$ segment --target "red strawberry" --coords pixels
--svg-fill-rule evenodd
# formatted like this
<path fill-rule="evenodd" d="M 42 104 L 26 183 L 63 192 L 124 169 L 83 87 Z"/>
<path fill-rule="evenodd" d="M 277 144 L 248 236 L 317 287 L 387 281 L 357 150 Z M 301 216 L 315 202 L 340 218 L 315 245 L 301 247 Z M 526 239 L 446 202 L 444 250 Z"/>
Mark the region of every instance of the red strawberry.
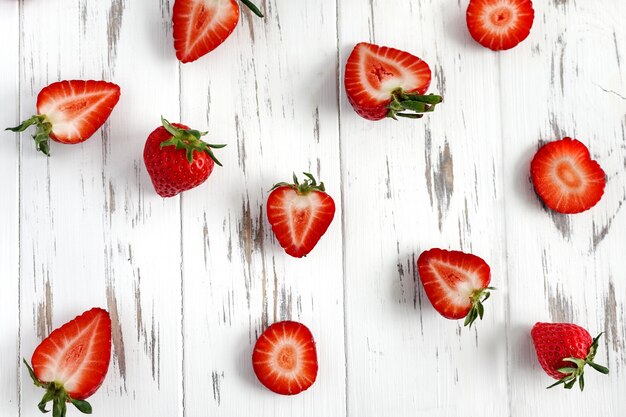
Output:
<path fill-rule="evenodd" d="M 277 184 L 273 187 L 267 203 L 267 215 L 273 231 L 280 244 L 289 255 L 300 258 L 306 256 L 314 247 L 327 230 L 333 219 L 335 211 L 335 205 L 333 199 L 326 193 L 323 182 L 318 185 L 314 177 L 308 173 L 303 173 L 307 178 L 302 184 L 298 183 L 297 177 L 293 174 L 293 184 L 283 182 Z"/>
<path fill-rule="evenodd" d="M 240 11 L 238 3 L 234 0 L 176 0 L 173 9 L 173 20 L 174 42 L 177 58 L 184 63 L 192 62 L 216 48 L 231 34 L 238 23 Z M 260 17 L 264 17 L 257 7 L 248 0 L 240 0 Z"/>
<path fill-rule="evenodd" d="M 567 137 L 561 140 L 548 143 L 539 149 L 531 163 L 531 175 L 535 190 L 548 207 L 558 212 L 570 214 L 583 212 L 596 205 L 603 195 L 606 181 L 604 172 L 597 162 L 591 159 L 589 151 L 586 146 L 577 140 Z"/>
<path fill-rule="evenodd" d="M 578 325 L 566 323 L 539 323 L 535 324 L 531 331 L 531 335 L 534 343 L 539 363 L 547 374 L 558 381 L 547 388 L 550 388 L 562 384 L 568 389 L 572 388 L 578 379 L 580 390 L 584 390 L 584 366 L 588 364 L 594 369 L 604 374 L 609 374 L 609 369 L 593 362 L 598 346 L 598 341 L 602 334 L 601 332 L 593 341 L 588 331 Z"/>
<path fill-rule="evenodd" d="M 442 97 L 433 94 L 423 95 L 428 89 L 431 79 L 431 71 L 427 63 L 415 56 L 403 51 L 387 47 L 382 47 L 367 43 L 359 43 L 354 48 L 347 62 L 345 72 L 345 86 L 348 100 L 359 115 L 369 120 L 379 120 L 389 117 L 394 119 L 398 117 L 419 118 L 423 117 L 423 113 L 434 111 L 436 104 L 442 103 Z"/>
<path fill-rule="evenodd" d="M 16 132 L 22 132 L 32 125 L 36 125 L 37 129 L 34 138 L 36 145 L 36 149 L 49 156 L 49 138 L 61 143 L 72 144 L 83 142 L 93 135 L 107 120 L 120 97 L 120 88 L 115 84 L 103 81 L 70 80 L 53 83 L 40 91 L 37 101 L 37 115 L 26 120 L 19 126 L 6 129 Z"/>
<path fill-rule="evenodd" d="M 531 0 L 470 0 L 466 15 L 467 25 L 471 36 L 480 44 L 495 51 L 511 49 L 528 37 L 534 20 L 534 12 Z"/>
<path fill-rule="evenodd" d="M 204 143 L 200 138 L 208 133 L 191 129 L 181 124 L 171 124 L 166 120 L 162 118 L 162 126 L 154 130 L 147 139 L 144 150 L 144 162 L 156 191 L 161 197 L 172 197 L 184 191 L 197 187 L 208 179 L 216 163 L 221 166 L 221 164 L 214 155 L 212 149 L 222 148 L 227 145 L 217 145 Z"/>
<path fill-rule="evenodd" d="M 488 286 L 491 278 L 489 265 L 480 257 L 458 251 L 449 251 L 435 248 L 424 252 L 420 256 L 417 263 L 419 275 L 426 293 L 432 305 L 440 314 L 449 319 L 459 319 L 465 317 L 464 326 L 471 326 L 477 317 L 482 320 L 484 312 L 483 302 L 491 296 L 489 290 L 495 289 Z"/>
<path fill-rule="evenodd" d="M 55 330 L 36 348 L 31 360 L 32 368 L 24 361 L 36 386 L 44 388 L 46 392 L 38 406 L 41 411 L 46 413 L 46 405 L 49 401 L 53 401 L 53 417 L 62 417 L 66 416 L 66 403 L 70 402 L 78 408 L 83 413 L 91 414 L 91 405 L 85 399 L 94 394 L 103 383 L 109 366 L 111 351 L 111 322 L 108 312 L 99 308 L 93 308 Z"/>
<path fill-rule="evenodd" d="M 261 383 L 275 393 L 286 395 L 295 395 L 309 388 L 316 380 L 318 369 L 317 354 L 313 335 L 305 325 L 292 321 L 284 321 L 273 324 L 260 336 L 255 345 L 252 358 L 254 372 Z"/>

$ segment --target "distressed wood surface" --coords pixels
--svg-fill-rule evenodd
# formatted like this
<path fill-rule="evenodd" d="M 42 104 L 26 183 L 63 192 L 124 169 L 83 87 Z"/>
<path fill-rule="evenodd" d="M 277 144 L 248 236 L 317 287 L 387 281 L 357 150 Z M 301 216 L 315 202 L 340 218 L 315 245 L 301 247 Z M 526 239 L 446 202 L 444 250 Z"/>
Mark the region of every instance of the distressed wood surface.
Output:
<path fill-rule="evenodd" d="M 125 0 L 46 2 L 0 0 L 0 28 L 4 58 L 0 63 L 0 127 L 12 126 L 34 113 L 37 92 L 60 78 L 107 79 L 122 86 L 122 99 L 101 131 L 82 145 L 68 146 L 52 143 L 52 158 L 36 154 L 28 134 L 1 133 L 0 150 L 1 217 L 0 259 L 0 416 L 35 416 L 40 395 L 20 363 L 51 330 L 93 305 L 108 308 L 113 318 L 113 362 L 103 388 L 91 398 L 95 416 L 418 416 L 626 415 L 626 316 L 625 247 L 626 89 L 626 2 L 536 1 L 536 20 L 529 39 L 510 52 L 493 53 L 472 42 L 465 27 L 466 0 L 361 0 L 263 1 L 264 21 L 244 10 L 238 27 L 224 45 L 195 63 L 182 65 L 175 59 L 171 36 L 171 1 L 131 2 Z M 446 102 L 422 121 L 368 122 L 355 115 L 343 92 L 343 66 L 355 42 L 368 41 L 404 49 L 425 59 L 434 71 L 431 91 L 443 94 Z M 541 143 L 568 135 L 585 142 L 608 175 L 606 195 L 590 213 L 559 217 L 545 209 L 534 194 L 527 174 L 531 157 Z M 485 319 L 470 331 L 440 317 L 426 299 L 414 266 L 420 252 L 433 246 L 471 251 L 485 258 L 492 268 L 492 284 L 498 288 L 488 303 Z M 154 193 L 141 159 L 145 138 L 158 125 L 160 114 L 209 132 L 210 141 L 229 145 L 218 153 L 222 162 L 205 185 L 165 201 Z M 274 238 L 264 212 L 269 188 L 276 182 L 288 179 L 292 172 L 311 171 L 323 180 L 337 205 L 336 219 L 311 255 L 300 260 L 287 257 Z M 288 318 L 309 325 L 316 338 L 320 363 L 319 379 L 309 391 L 293 398 L 274 395 L 260 386 L 252 371 L 250 358 L 255 339 L 267 325 Z M 584 393 L 544 389 L 550 382 L 537 363 L 529 332 L 535 321 L 572 321 L 604 336 L 597 359 L 612 369 L 608 378 L 590 371 Z"/>

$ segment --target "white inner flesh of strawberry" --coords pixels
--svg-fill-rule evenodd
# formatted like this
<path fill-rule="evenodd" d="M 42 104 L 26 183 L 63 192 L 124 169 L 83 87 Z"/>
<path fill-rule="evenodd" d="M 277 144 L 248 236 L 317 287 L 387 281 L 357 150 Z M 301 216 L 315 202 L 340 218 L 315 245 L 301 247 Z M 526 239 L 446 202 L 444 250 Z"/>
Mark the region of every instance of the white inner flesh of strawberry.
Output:
<path fill-rule="evenodd" d="M 461 268 L 456 267 L 444 262 L 433 260 L 431 264 L 431 269 L 434 274 L 439 277 L 438 284 L 444 290 L 447 295 L 449 302 L 460 308 L 466 308 L 471 305 L 471 297 L 474 291 L 482 287 L 480 277 L 477 273 L 473 273 Z M 451 270 L 455 272 L 442 277 L 440 271 Z M 446 303 L 446 300 L 441 299 L 434 304 Z M 442 269 L 438 268 L 439 265 Z"/>
<path fill-rule="evenodd" d="M 207 33 L 211 31 L 215 31 L 216 27 L 214 24 L 221 26 L 223 30 L 230 31 L 230 29 L 223 25 L 222 21 L 227 20 L 232 11 L 231 0 L 196 0 L 195 4 L 192 10 L 189 19 L 190 22 L 195 22 L 204 26 L 196 27 L 192 30 L 188 30 L 185 45 L 188 45 L 189 52 L 193 50 L 198 42 L 203 41 Z M 206 17 L 210 17 L 209 21 Z M 197 31 L 201 31 L 199 35 Z"/>
<path fill-rule="evenodd" d="M 360 57 L 360 64 L 363 69 L 360 74 L 362 85 L 366 87 L 371 96 L 381 101 L 389 100 L 391 92 L 399 88 L 405 91 L 412 91 L 420 85 L 420 80 L 413 71 L 408 70 L 402 66 L 402 62 L 398 62 L 380 55 L 374 54 L 364 47 Z M 372 85 L 366 75 L 373 72 L 380 81 L 380 88 Z M 372 63 L 372 60 L 381 62 L 387 66 L 393 68 L 399 75 L 386 71 L 384 65 L 379 64 L 372 68 L 368 62 Z"/>
<path fill-rule="evenodd" d="M 49 361 L 49 365 L 42 371 L 41 380 L 61 383 L 67 391 L 73 391 L 77 389 L 78 380 L 83 373 L 89 372 L 90 367 L 90 363 L 89 359 L 91 355 L 90 348 L 97 333 L 92 330 L 98 325 L 99 319 L 83 329 L 72 339 L 65 339 L 63 346 L 59 346 L 51 339 L 57 348 L 57 352 L 55 356 L 45 355 Z M 90 333 L 92 334 L 88 343 L 83 343 L 81 340 L 85 335 Z"/>
<path fill-rule="evenodd" d="M 39 112 L 46 116 L 47 121 L 52 124 L 52 132 L 56 135 L 63 137 L 81 138 L 81 134 L 80 125 L 90 123 L 86 116 L 91 112 L 93 108 L 98 108 L 102 102 L 106 101 L 110 95 L 105 92 L 100 91 L 96 92 L 69 96 L 65 99 L 48 101 L 39 107 Z M 98 96 L 102 97 L 96 102 L 91 103 L 92 99 Z"/>
<path fill-rule="evenodd" d="M 484 7 L 482 16 L 480 18 L 487 28 L 493 32 L 496 33 L 506 34 L 517 23 L 519 10 L 515 6 L 511 4 L 510 0 L 504 0 L 498 3 Z"/>
<path fill-rule="evenodd" d="M 291 235 L 291 239 L 294 244 L 299 247 L 303 246 L 308 234 L 307 232 L 310 228 L 315 218 L 315 214 L 322 205 L 322 202 L 318 193 L 312 192 L 305 195 L 301 195 L 294 192 L 283 200 L 283 208 L 285 213 L 287 213 L 287 218 Z M 298 233 L 299 229 L 303 233 Z"/>

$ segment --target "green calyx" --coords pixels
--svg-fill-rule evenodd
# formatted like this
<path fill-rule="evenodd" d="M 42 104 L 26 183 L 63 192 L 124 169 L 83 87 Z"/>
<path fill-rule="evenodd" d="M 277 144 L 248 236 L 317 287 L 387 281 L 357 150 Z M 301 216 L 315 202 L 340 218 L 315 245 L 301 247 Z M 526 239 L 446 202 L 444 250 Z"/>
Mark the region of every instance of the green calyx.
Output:
<path fill-rule="evenodd" d="M 293 183 L 281 182 L 276 184 L 272 187 L 270 191 L 272 191 L 280 187 L 285 186 L 290 187 L 297 191 L 297 193 L 301 195 L 305 195 L 312 191 L 318 191 L 325 192 L 325 187 L 323 182 L 318 183 L 311 173 L 304 173 L 306 179 L 301 183 L 299 182 L 297 177 L 295 173 L 293 175 Z"/>
<path fill-rule="evenodd" d="M 575 385 L 577 380 L 580 390 L 584 391 L 584 369 L 585 365 L 588 365 L 597 371 L 603 374 L 609 374 L 609 369 L 601 365 L 594 363 L 593 361 L 597 351 L 598 341 L 603 333 L 600 333 L 593 341 L 589 349 L 589 351 L 585 359 L 576 358 L 574 357 L 564 358 L 563 361 L 571 362 L 572 366 L 565 367 L 558 369 L 558 372 L 567 375 L 546 388 L 549 389 L 558 385 L 563 384 L 565 389 L 570 389 Z"/>
<path fill-rule="evenodd" d="M 53 405 L 52 409 L 53 413 L 53 417 L 65 417 L 67 412 L 67 403 L 70 402 L 80 411 L 85 414 L 92 414 L 92 407 L 87 401 L 74 399 L 68 394 L 61 383 L 55 382 L 46 383 L 39 380 L 34 373 L 34 371 L 25 359 L 22 360 L 27 367 L 29 373 L 34 383 L 34 385 L 45 389 L 46 392 L 37 406 L 42 413 L 47 413 L 50 411 L 45 409 L 48 402 L 52 401 Z"/>
<path fill-rule="evenodd" d="M 472 293 L 470 297 L 472 304 L 472 306 L 464 321 L 464 326 L 469 326 L 470 328 L 477 318 L 483 319 L 484 313 L 484 308 L 483 304 L 490 296 L 492 290 L 496 290 L 496 287 L 487 287 L 487 288 L 476 290 Z"/>
<path fill-rule="evenodd" d="M 186 157 L 190 165 L 193 161 L 193 152 L 206 152 L 217 165 L 223 166 L 215 156 L 212 149 L 220 149 L 225 147 L 225 144 L 218 145 L 214 144 L 209 144 L 201 140 L 201 137 L 206 135 L 209 132 L 202 132 L 192 129 L 182 129 L 174 126 L 168 121 L 161 116 L 162 125 L 172 136 L 171 138 L 161 143 L 159 148 L 163 148 L 167 146 L 173 146 L 177 149 L 184 149 L 186 152 Z"/>
<path fill-rule="evenodd" d="M 391 101 L 387 107 L 388 111 L 387 116 L 395 120 L 399 117 L 417 119 L 423 117 L 424 113 L 433 112 L 436 105 L 441 103 L 443 100 L 442 96 L 432 94 L 424 95 L 410 93 L 406 93 L 400 88 L 399 88 L 391 92 L 392 96 Z"/>
<path fill-rule="evenodd" d="M 241 2 L 249 8 L 253 13 L 259 17 L 263 18 L 264 16 L 261 12 L 259 8 L 253 3 L 249 0 L 241 0 Z"/>
<path fill-rule="evenodd" d="M 40 151 L 50 157 L 49 148 L 49 138 L 52 128 L 52 124 L 47 119 L 45 115 L 36 115 L 24 121 L 18 126 L 4 129 L 15 132 L 22 132 L 33 125 L 37 125 L 36 133 L 32 136 L 35 142 L 37 151 Z"/>

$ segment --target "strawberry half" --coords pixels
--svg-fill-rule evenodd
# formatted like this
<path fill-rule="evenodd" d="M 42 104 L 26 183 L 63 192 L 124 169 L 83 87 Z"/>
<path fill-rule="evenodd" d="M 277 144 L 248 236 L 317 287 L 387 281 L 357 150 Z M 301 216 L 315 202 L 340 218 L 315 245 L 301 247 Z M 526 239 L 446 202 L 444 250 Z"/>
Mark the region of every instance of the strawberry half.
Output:
<path fill-rule="evenodd" d="M 534 18 L 534 11 L 531 0 L 470 0 L 466 15 L 467 25 L 472 38 L 482 45 L 495 51 L 511 49 L 527 38 L 530 32 Z"/>
<path fill-rule="evenodd" d="M 211 150 L 222 148 L 227 145 L 208 144 L 202 141 L 201 137 L 207 134 L 180 124 L 172 124 L 162 117 L 162 126 L 157 128 L 149 135 L 144 148 L 144 163 L 157 193 L 162 197 L 172 197 L 182 192 L 196 187 L 206 181 L 212 172 L 215 164 L 222 165 Z"/>
<path fill-rule="evenodd" d="M 403 51 L 387 47 L 383 47 L 367 43 L 358 43 L 349 57 L 346 65 L 344 82 L 348 100 L 358 114 L 367 120 L 379 120 L 389 117 L 397 120 L 397 117 L 416 118 L 422 118 L 424 113 L 434 111 L 436 105 L 443 101 L 441 96 L 431 94 L 425 95 L 431 81 L 431 71 L 427 63 L 415 56 Z"/>
<path fill-rule="evenodd" d="M 577 325 L 568 323 L 536 323 L 531 330 L 531 334 L 539 362 L 542 367 L 547 374 L 558 381 L 547 388 L 563 384 L 566 389 L 571 389 L 578 380 L 581 392 L 584 388 L 584 368 L 586 364 L 606 375 L 610 371 L 605 367 L 593 362 L 597 351 L 598 343 L 601 333 L 593 340 L 587 330 Z"/>
<path fill-rule="evenodd" d="M 568 214 L 579 213 L 587 210 L 596 205 L 602 197 L 606 183 L 605 173 L 597 162 L 591 159 L 588 148 L 578 140 L 567 137 L 561 140 L 548 143 L 539 149 L 531 163 L 531 177 L 536 192 L 548 207 L 555 211 Z"/>
<path fill-rule="evenodd" d="M 240 11 L 237 1 L 233 0 L 176 0 L 173 9 L 173 22 L 174 42 L 177 58 L 184 63 L 192 62 L 215 49 L 224 42 L 238 24 Z M 240 0 L 259 17 L 264 17 L 259 10 L 250 0 Z"/>
<path fill-rule="evenodd" d="M 37 150 L 49 156 L 49 139 L 62 143 L 71 144 L 83 142 L 93 135 L 107 120 L 120 97 L 120 88 L 115 84 L 103 81 L 95 81 L 72 80 L 53 83 L 40 91 L 37 101 L 37 115 L 26 120 L 19 126 L 5 129 L 16 132 L 22 132 L 32 125 L 37 125 L 36 132 L 33 136 Z"/>
<path fill-rule="evenodd" d="M 44 413 L 48 412 L 45 407 L 49 401 L 53 401 L 53 417 L 62 417 L 66 416 L 66 405 L 69 401 L 85 414 L 91 414 L 92 409 L 90 404 L 84 400 L 94 394 L 102 384 L 105 378 L 109 365 L 111 353 L 111 322 L 108 312 L 99 308 L 95 308 L 86 312 L 52 332 L 35 350 L 31 359 L 32 367 L 24 360 L 34 384 L 47 390 L 37 407 Z"/>
<path fill-rule="evenodd" d="M 293 178 L 293 184 L 283 182 L 276 184 L 269 195 L 267 205 L 267 215 L 273 231 L 280 244 L 289 255 L 300 258 L 306 256 L 315 246 L 327 230 L 333 219 L 335 211 L 335 202 L 325 191 L 324 183 L 322 182 L 318 185 L 314 177 L 308 173 L 303 173 L 307 177 L 301 185 L 294 173 Z"/>
<path fill-rule="evenodd" d="M 309 388 L 316 380 L 318 369 L 317 354 L 313 335 L 305 325 L 292 321 L 284 321 L 273 324 L 260 336 L 255 345 L 252 358 L 254 372 L 261 383 L 273 392 L 284 395 L 295 395 Z"/>
<path fill-rule="evenodd" d="M 449 251 L 435 248 L 422 253 L 417 262 L 418 272 L 427 296 L 434 308 L 443 316 L 449 319 L 459 319 L 465 317 L 464 326 L 471 326 L 477 317 L 482 320 L 484 312 L 483 302 L 491 296 L 489 290 L 496 289 L 488 286 L 491 278 L 489 265 L 480 257 L 458 251 Z"/>

